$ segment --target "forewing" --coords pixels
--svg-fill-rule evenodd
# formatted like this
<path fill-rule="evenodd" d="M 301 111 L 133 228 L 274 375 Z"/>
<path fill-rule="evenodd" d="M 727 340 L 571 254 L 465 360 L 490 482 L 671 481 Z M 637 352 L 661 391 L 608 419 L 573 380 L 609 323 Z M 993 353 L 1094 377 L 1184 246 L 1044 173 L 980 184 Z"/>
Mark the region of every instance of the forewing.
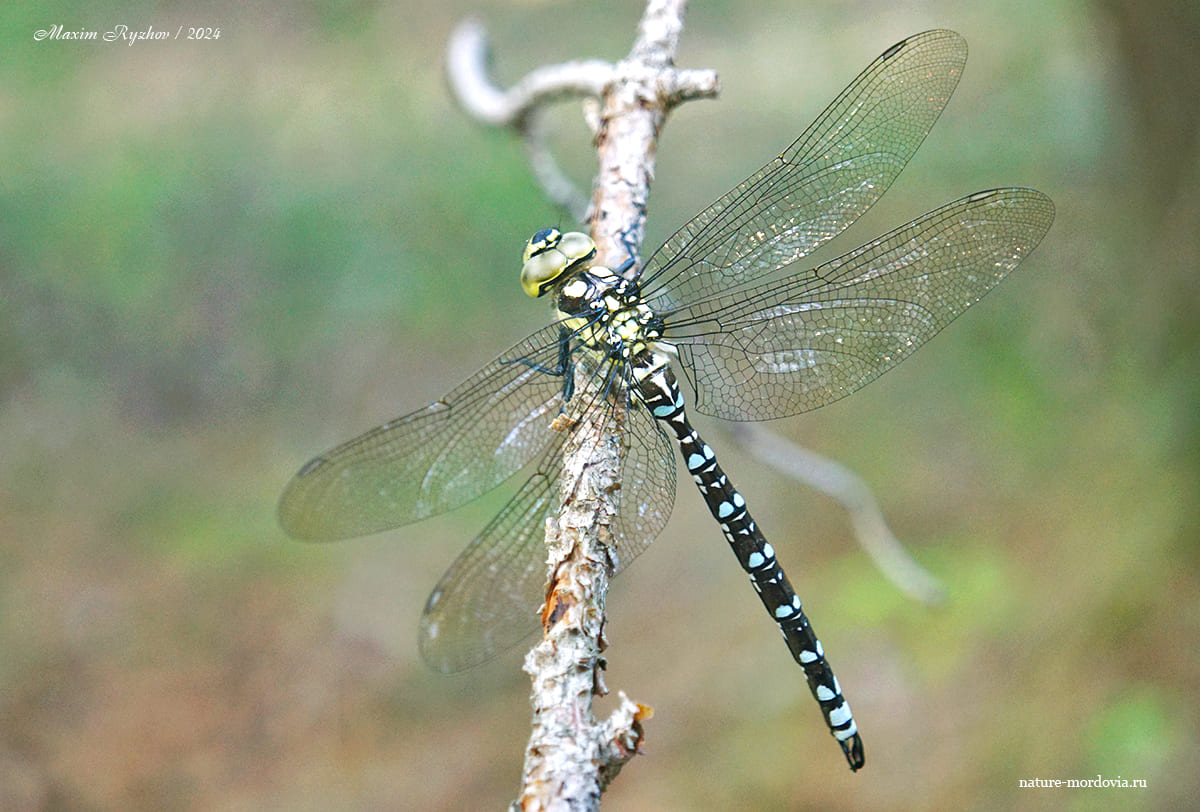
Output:
<path fill-rule="evenodd" d="M 889 48 L 847 87 L 808 129 L 778 156 L 681 227 L 647 262 L 642 277 L 643 293 L 656 313 L 696 301 L 768 273 L 807 254 L 846 228 L 879 199 L 905 166 L 935 122 L 956 86 L 967 56 L 966 41 L 954 31 L 936 30 L 912 36 Z"/>
<path fill-rule="evenodd" d="M 685 368 L 696 390 L 696 410 L 727 419 L 746 420 L 771 419 L 810 410 L 847 396 L 901 361 L 999 283 L 1039 243 L 1053 222 L 1054 208 L 1048 197 L 1032 189 L 1010 188 L 977 193 L 937 209 L 818 268 L 724 295 L 666 314 L 665 339 L 677 344 Z"/>
<path fill-rule="evenodd" d="M 559 361 L 560 326 L 554 323 L 538 331 L 489 364 L 443 398 L 422 409 L 382 425 L 307 462 L 291 480 L 280 499 L 278 517 L 287 534 L 308 540 L 330 540 L 369 534 L 412 522 L 446 511 L 489 491 L 528 463 L 555 438 L 549 426 L 561 409 L 563 377 L 552 373 Z"/>

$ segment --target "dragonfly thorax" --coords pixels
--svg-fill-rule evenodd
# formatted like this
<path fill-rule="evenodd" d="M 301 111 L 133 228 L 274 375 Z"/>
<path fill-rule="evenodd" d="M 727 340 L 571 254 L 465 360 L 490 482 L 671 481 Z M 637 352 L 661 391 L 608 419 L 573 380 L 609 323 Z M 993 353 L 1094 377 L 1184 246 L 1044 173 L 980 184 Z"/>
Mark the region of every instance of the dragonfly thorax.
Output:
<path fill-rule="evenodd" d="M 592 266 L 572 276 L 560 287 L 556 302 L 557 308 L 566 325 L 576 332 L 582 344 L 606 355 L 627 360 L 653 345 L 662 336 L 662 322 L 640 298 L 636 284 L 605 266 Z"/>

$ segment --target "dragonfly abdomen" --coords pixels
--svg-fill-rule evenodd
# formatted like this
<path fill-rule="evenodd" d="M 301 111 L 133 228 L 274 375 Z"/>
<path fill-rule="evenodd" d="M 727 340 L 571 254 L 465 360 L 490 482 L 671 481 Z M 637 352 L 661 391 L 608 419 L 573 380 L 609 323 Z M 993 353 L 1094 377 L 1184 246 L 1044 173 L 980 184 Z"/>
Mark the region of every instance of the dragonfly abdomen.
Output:
<path fill-rule="evenodd" d="M 838 740 L 853 771 L 864 765 L 863 746 L 852 713 L 818 639 L 787 576 L 750 513 L 744 499 L 721 468 L 712 449 L 691 425 L 687 416 L 681 391 L 666 358 L 660 353 L 649 351 L 634 360 L 634 377 L 638 397 L 655 418 L 668 426 L 678 442 L 686 466 L 712 515 L 716 519 L 739 562 L 748 575 L 765 608 L 779 627 L 792 656 L 803 669 L 811 692 L 818 703 L 832 735 Z"/>

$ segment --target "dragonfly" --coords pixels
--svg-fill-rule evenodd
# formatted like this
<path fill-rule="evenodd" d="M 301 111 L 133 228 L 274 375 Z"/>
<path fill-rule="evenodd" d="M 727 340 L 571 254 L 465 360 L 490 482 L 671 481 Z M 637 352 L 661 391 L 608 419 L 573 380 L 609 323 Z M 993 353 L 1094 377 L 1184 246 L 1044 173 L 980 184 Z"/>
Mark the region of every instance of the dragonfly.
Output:
<path fill-rule="evenodd" d="M 697 412 L 731 420 L 767 420 L 803 413 L 845 397 L 901 362 L 1004 279 L 1040 243 L 1055 217 L 1051 199 L 1034 189 L 1014 187 L 980 191 L 945 205 L 815 267 L 803 259 L 848 227 L 881 197 L 911 158 L 949 101 L 967 59 L 966 41 L 956 32 L 935 29 L 897 42 L 869 65 L 789 147 L 679 228 L 639 269 L 630 261 L 615 270 L 597 264 L 595 243 L 584 233 L 542 229 L 526 245 L 520 282 L 528 295 L 553 299 L 556 317 L 434 402 L 373 429 L 306 462 L 287 485 L 277 509 L 282 528 L 293 537 L 324 542 L 390 530 L 455 508 L 525 473 L 513 496 L 456 559 L 432 591 L 423 611 L 418 644 L 427 663 L 448 673 L 478 665 L 535 631 L 546 582 L 544 528 L 557 507 L 568 427 L 589 418 L 620 439 L 620 485 L 611 543 L 614 575 L 645 550 L 666 524 L 675 501 L 675 444 L 706 505 L 782 635 L 852 771 L 866 763 L 861 735 L 825 652 L 774 550 L 708 445 L 689 422 L 684 389 Z"/>

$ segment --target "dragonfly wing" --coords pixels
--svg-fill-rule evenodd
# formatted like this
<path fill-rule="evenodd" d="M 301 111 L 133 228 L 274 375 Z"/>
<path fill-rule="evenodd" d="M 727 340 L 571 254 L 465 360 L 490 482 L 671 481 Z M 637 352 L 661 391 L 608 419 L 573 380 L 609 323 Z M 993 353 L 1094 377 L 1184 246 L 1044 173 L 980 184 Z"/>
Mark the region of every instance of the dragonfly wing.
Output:
<path fill-rule="evenodd" d="M 422 656 L 430 666 L 445 673 L 459 672 L 483 663 L 530 635 L 538 628 L 538 607 L 544 602 L 547 554 L 544 543 L 546 520 L 557 504 L 561 471 L 561 447 L 565 434 L 549 431 L 558 438 L 544 459 L 544 469 L 534 473 L 501 511 L 454 561 L 429 596 L 420 624 L 419 645 Z"/>
<path fill-rule="evenodd" d="M 277 512 L 284 530 L 294 537 L 312 540 L 334 540 L 382 531 L 446 511 L 483 494 L 525 466 L 554 440 L 549 426 L 562 407 L 563 378 L 554 372 L 559 364 L 562 336 L 559 324 L 552 324 L 538 331 L 483 368 L 443 398 L 422 409 L 382 425 L 309 461 L 291 480 L 281 498 Z"/>
<path fill-rule="evenodd" d="M 544 543 L 546 520 L 558 506 L 565 432 L 550 431 L 558 439 L 546 450 L 534 474 L 443 575 L 427 602 L 420 628 L 419 643 L 423 658 L 433 667 L 444 672 L 457 672 L 485 662 L 538 630 L 538 607 L 544 602 L 547 576 L 547 555 Z M 675 496 L 675 463 L 669 440 L 645 409 L 635 405 L 626 412 L 628 431 L 613 425 L 612 430 L 620 433 L 623 442 L 613 554 L 617 562 L 613 574 L 620 572 L 655 539 L 669 517 Z M 584 408 L 603 409 L 610 420 L 614 414 L 610 403 L 601 399 Z"/>
<path fill-rule="evenodd" d="M 694 217 L 665 242 L 647 262 L 641 278 L 644 296 L 656 313 L 705 298 L 797 260 L 844 230 L 879 199 L 905 166 L 936 121 L 957 84 L 967 57 L 966 41 L 954 31 L 936 30 L 912 36 L 894 45 L 863 71 L 785 151 Z"/>
<path fill-rule="evenodd" d="M 665 526 L 673 509 L 676 491 L 676 467 L 672 443 L 656 420 L 638 403 L 630 408 L 628 418 L 631 425 L 626 435 L 628 447 L 622 461 L 621 488 L 618 494 L 619 506 L 616 540 L 617 572 L 621 571 L 648 547 Z"/>
<path fill-rule="evenodd" d="M 733 420 L 773 419 L 813 409 L 847 396 L 904 359 L 995 286 L 1039 243 L 1053 222 L 1054 208 L 1048 197 L 1032 189 L 1010 188 L 976 193 L 939 208 L 822 266 L 680 309 L 665 316 L 665 339 L 676 344 L 696 392 L 697 411 Z"/>

